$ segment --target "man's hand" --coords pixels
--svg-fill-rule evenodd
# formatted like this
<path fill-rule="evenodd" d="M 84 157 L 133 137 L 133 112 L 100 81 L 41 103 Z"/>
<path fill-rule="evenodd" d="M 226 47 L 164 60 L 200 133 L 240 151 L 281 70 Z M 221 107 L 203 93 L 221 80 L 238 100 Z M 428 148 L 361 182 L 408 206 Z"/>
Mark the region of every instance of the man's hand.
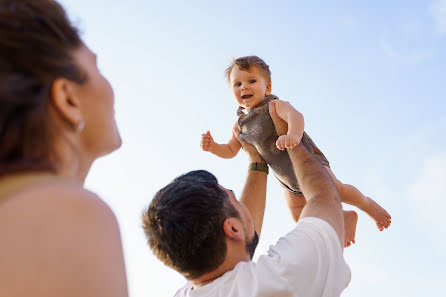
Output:
<path fill-rule="evenodd" d="M 215 143 L 212 136 L 211 137 L 210 131 L 208 131 L 204 134 L 202 134 L 200 145 L 203 151 L 213 152 L 215 145 Z"/>
<path fill-rule="evenodd" d="M 262 163 L 266 164 L 266 163 L 260 155 L 255 147 L 247 143 L 240 139 L 240 131 L 237 125 L 235 125 L 233 129 L 233 133 L 234 135 L 240 143 L 243 149 L 248 155 L 252 163 Z"/>
<path fill-rule="evenodd" d="M 275 103 L 277 103 L 273 100 L 269 102 L 269 112 L 274 124 L 276 132 L 279 136 L 286 135 L 286 134 L 288 130 L 288 126 L 286 122 L 277 115 L 276 110 Z"/>

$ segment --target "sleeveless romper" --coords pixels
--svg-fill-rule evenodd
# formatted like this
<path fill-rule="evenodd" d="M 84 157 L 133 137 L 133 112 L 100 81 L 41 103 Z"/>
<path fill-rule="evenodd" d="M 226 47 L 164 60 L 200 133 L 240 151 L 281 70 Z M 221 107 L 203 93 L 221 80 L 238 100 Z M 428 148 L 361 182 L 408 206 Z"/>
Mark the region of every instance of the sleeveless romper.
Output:
<path fill-rule="evenodd" d="M 262 104 L 251 109 L 247 115 L 240 106 L 237 112 L 238 117 L 238 126 L 240 130 L 240 138 L 244 141 L 254 146 L 262 157 L 274 171 L 276 177 L 287 190 L 296 195 L 301 196 L 303 195 L 293 169 L 292 163 L 287 150 L 281 151 L 276 147 L 276 143 L 278 136 L 276 132 L 271 118 L 269 112 L 269 101 L 278 99 L 278 97 L 272 94 L 265 98 Z M 329 167 L 329 163 L 325 156 L 317 147 L 308 135 L 304 132 L 301 142 L 308 151 L 322 164 Z"/>

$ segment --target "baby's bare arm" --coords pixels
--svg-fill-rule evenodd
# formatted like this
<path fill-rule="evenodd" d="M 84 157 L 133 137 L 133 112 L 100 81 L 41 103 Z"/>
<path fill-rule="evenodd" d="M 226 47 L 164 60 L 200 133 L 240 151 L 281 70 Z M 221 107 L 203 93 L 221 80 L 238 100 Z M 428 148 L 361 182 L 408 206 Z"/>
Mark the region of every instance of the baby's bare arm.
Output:
<path fill-rule="evenodd" d="M 241 146 L 240 142 L 238 140 L 234 134 L 234 131 L 231 135 L 231 138 L 227 144 L 219 144 L 214 141 L 209 131 L 202 135 L 201 144 L 202 150 L 210 152 L 222 158 L 232 158 L 236 156 L 240 150 Z"/>
<path fill-rule="evenodd" d="M 275 104 L 277 115 L 288 124 L 288 130 L 287 134 L 279 137 L 276 143 L 277 147 L 282 150 L 288 148 L 293 148 L 300 142 L 303 135 L 304 129 L 304 118 L 302 114 L 298 111 L 288 102 L 279 100 L 274 101 Z"/>

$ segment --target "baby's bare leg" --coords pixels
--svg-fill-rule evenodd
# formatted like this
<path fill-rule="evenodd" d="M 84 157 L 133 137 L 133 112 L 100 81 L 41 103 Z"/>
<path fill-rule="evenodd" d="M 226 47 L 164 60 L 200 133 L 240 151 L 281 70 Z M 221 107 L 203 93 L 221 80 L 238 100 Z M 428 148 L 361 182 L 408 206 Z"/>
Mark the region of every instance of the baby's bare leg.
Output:
<path fill-rule="evenodd" d="M 343 214 L 344 218 L 345 238 L 344 247 L 349 247 L 352 243 L 354 244 L 355 242 L 355 238 L 356 228 L 358 217 L 357 213 L 354 211 L 345 211 L 344 209 Z"/>
<path fill-rule="evenodd" d="M 299 196 L 292 193 L 285 189 L 284 191 L 285 197 L 285 199 L 292 217 L 296 223 L 299 219 L 304 206 L 306 205 L 306 201 L 304 196 Z"/>
<path fill-rule="evenodd" d="M 299 219 L 303 209 L 306 204 L 305 196 L 299 196 L 292 193 L 285 189 L 285 199 L 293 219 L 296 223 Z M 343 211 L 344 216 L 345 236 L 345 247 L 349 246 L 353 243 L 355 243 L 355 238 L 356 226 L 358 217 L 356 211 Z"/>
<path fill-rule="evenodd" d="M 325 166 L 326 169 L 331 176 L 336 185 L 336 186 L 341 197 L 342 202 L 352 205 L 357 207 L 366 213 L 375 221 L 378 228 L 381 232 L 384 228 L 388 228 L 391 222 L 391 217 L 384 208 L 379 205 L 372 199 L 363 195 L 357 188 L 353 186 L 348 184 L 344 184 L 337 179 L 329 167 Z"/>

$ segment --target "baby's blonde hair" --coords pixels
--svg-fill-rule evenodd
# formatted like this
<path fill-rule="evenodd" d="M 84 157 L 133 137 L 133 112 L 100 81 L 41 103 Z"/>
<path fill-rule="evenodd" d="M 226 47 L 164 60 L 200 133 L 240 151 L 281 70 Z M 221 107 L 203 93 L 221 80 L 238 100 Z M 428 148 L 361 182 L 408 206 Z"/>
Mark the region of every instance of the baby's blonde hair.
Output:
<path fill-rule="evenodd" d="M 266 64 L 262 59 L 257 56 L 244 56 L 246 57 L 241 57 L 233 60 L 230 66 L 225 70 L 225 74 L 229 84 L 230 80 L 230 76 L 232 71 L 236 66 L 239 70 L 242 70 L 250 72 L 252 68 L 253 67 L 257 67 L 261 73 L 264 77 L 267 83 L 271 83 L 271 72 L 269 69 L 269 65 Z"/>

